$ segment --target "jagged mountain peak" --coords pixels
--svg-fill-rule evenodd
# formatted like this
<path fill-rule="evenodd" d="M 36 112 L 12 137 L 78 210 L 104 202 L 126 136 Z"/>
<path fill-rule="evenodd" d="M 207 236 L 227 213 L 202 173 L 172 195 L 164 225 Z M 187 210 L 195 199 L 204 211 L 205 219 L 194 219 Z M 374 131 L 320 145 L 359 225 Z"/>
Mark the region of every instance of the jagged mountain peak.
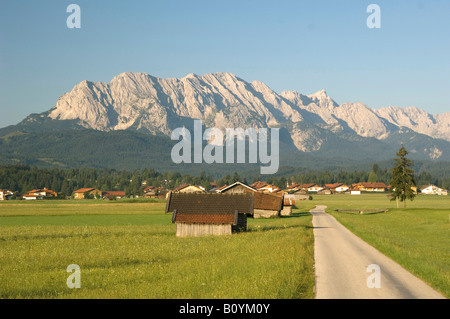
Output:
<path fill-rule="evenodd" d="M 196 78 L 199 76 L 193 73 L 190 73 L 183 78 L 187 79 L 192 78 Z"/>
<path fill-rule="evenodd" d="M 310 95 L 306 95 L 311 98 L 323 99 L 328 97 L 327 93 L 325 89 L 323 89 L 321 90 L 316 92 L 316 93 Z"/>
<path fill-rule="evenodd" d="M 233 127 L 285 127 L 289 132 L 293 143 L 297 149 L 304 151 L 316 151 L 324 141 L 317 137 L 317 130 L 303 124 L 307 123 L 333 133 L 344 132 L 361 137 L 383 140 L 404 126 L 416 132 L 450 141 L 450 114 L 433 116 L 424 111 L 414 107 L 406 108 L 391 107 L 375 110 L 360 102 L 337 104 L 323 89 L 311 94 L 302 94 L 296 91 L 284 91 L 279 94 L 274 91 L 266 84 L 260 81 L 247 82 L 232 73 L 220 72 L 199 75 L 191 73 L 181 78 L 161 78 L 138 72 L 123 72 L 112 79 L 109 83 L 85 81 L 75 85 L 71 92 L 66 93 L 58 99 L 56 106 L 47 113 L 49 118 L 63 120 L 74 120 L 84 127 L 104 131 L 131 129 L 169 136 L 173 129 L 184 125 L 188 119 L 202 119 L 205 125 L 222 128 Z"/>

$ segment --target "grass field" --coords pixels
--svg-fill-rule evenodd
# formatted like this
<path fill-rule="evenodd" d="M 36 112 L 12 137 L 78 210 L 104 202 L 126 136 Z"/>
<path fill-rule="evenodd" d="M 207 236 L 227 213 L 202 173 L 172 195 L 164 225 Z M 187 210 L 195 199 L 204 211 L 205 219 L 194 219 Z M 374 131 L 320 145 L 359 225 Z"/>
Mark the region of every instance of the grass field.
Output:
<path fill-rule="evenodd" d="M 0 204 L 0 298 L 313 298 L 313 237 L 311 225 L 311 217 L 306 210 L 297 209 L 292 217 L 262 220 L 249 219 L 248 232 L 226 236 L 213 236 L 198 238 L 175 238 L 175 227 L 171 222 L 171 215 L 164 214 L 165 203 L 74 201 L 45 201 L 33 203 L 11 202 Z M 81 269 L 81 289 L 69 289 L 66 284 L 67 276 L 66 267 L 71 264 L 78 264 Z"/>
<path fill-rule="evenodd" d="M 316 205 L 327 205 L 330 213 L 356 234 L 449 297 L 450 277 L 450 197 L 430 196 L 419 196 L 404 209 L 399 208 L 384 195 L 363 195 L 359 196 L 341 195 L 313 196 L 313 200 L 300 202 L 292 217 L 264 219 L 248 219 L 248 232 L 224 236 L 211 236 L 199 238 L 175 238 L 175 227 L 171 222 L 171 215 L 164 213 L 165 202 L 131 201 L 117 201 L 107 202 L 91 200 L 74 201 L 0 202 L 0 298 L 238 298 L 313 298 L 314 269 L 312 216 L 307 212 Z M 81 289 L 69 289 L 66 284 L 69 274 L 66 269 L 72 263 L 81 267 Z M 362 215 L 353 210 L 390 209 L 383 213 L 366 212 Z"/>

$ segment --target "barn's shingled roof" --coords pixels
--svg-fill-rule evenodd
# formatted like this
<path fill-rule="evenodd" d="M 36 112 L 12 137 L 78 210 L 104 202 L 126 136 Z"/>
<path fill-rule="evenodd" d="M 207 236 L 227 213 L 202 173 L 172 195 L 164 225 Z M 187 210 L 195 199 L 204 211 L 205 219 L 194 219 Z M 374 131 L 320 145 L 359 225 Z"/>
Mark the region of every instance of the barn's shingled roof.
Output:
<path fill-rule="evenodd" d="M 267 193 L 259 192 L 255 192 L 257 193 L 253 193 L 254 197 L 254 209 L 273 210 L 280 210 L 282 209 L 283 201 L 283 197 L 278 195 Z"/>
<path fill-rule="evenodd" d="M 177 222 L 217 224 L 231 224 L 235 223 L 235 215 L 236 211 L 241 214 L 253 214 L 253 194 L 216 194 L 188 193 L 175 193 L 171 192 L 168 197 L 166 205 L 166 213 L 177 211 L 172 221 Z"/>

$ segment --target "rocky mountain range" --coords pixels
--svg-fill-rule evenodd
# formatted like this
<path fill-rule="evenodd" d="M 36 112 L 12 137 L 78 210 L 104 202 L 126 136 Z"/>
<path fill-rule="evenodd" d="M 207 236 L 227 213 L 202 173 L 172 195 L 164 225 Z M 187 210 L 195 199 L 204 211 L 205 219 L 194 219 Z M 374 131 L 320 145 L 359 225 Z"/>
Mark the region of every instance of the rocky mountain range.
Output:
<path fill-rule="evenodd" d="M 374 109 L 360 102 L 337 104 L 324 90 L 307 95 L 294 91 L 275 92 L 265 84 L 258 81 L 248 82 L 230 73 L 218 73 L 199 75 L 191 74 L 179 79 L 175 78 L 163 79 L 143 73 L 126 72 L 114 77 L 109 83 L 84 81 L 78 84 L 69 92 L 62 95 L 50 110 L 41 114 L 32 114 L 21 123 L 0 130 L 0 136 L 18 132 L 57 130 L 89 129 L 97 132 L 132 131 L 153 136 L 169 136 L 174 129 L 183 126 L 190 127 L 194 119 L 201 119 L 206 127 L 228 128 L 273 127 L 280 128 L 280 136 L 287 152 L 310 154 L 317 157 L 328 158 L 385 160 L 393 157 L 400 144 L 404 144 L 415 159 L 450 161 L 450 112 L 434 115 L 414 107 L 390 107 Z"/>

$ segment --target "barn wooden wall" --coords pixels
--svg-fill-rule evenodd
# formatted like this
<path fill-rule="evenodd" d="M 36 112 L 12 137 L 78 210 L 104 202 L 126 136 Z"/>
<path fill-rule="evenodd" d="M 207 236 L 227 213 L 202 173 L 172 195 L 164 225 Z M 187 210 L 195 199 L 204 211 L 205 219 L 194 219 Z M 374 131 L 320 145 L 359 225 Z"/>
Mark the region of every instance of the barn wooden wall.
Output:
<path fill-rule="evenodd" d="M 232 229 L 231 224 L 202 224 L 180 223 L 176 223 L 176 236 L 180 237 L 193 236 L 218 235 L 228 235 L 232 233 Z"/>
<path fill-rule="evenodd" d="M 268 210 L 258 209 L 254 209 L 254 213 L 253 217 L 256 218 L 266 218 L 280 216 L 280 211 L 274 210 Z"/>

